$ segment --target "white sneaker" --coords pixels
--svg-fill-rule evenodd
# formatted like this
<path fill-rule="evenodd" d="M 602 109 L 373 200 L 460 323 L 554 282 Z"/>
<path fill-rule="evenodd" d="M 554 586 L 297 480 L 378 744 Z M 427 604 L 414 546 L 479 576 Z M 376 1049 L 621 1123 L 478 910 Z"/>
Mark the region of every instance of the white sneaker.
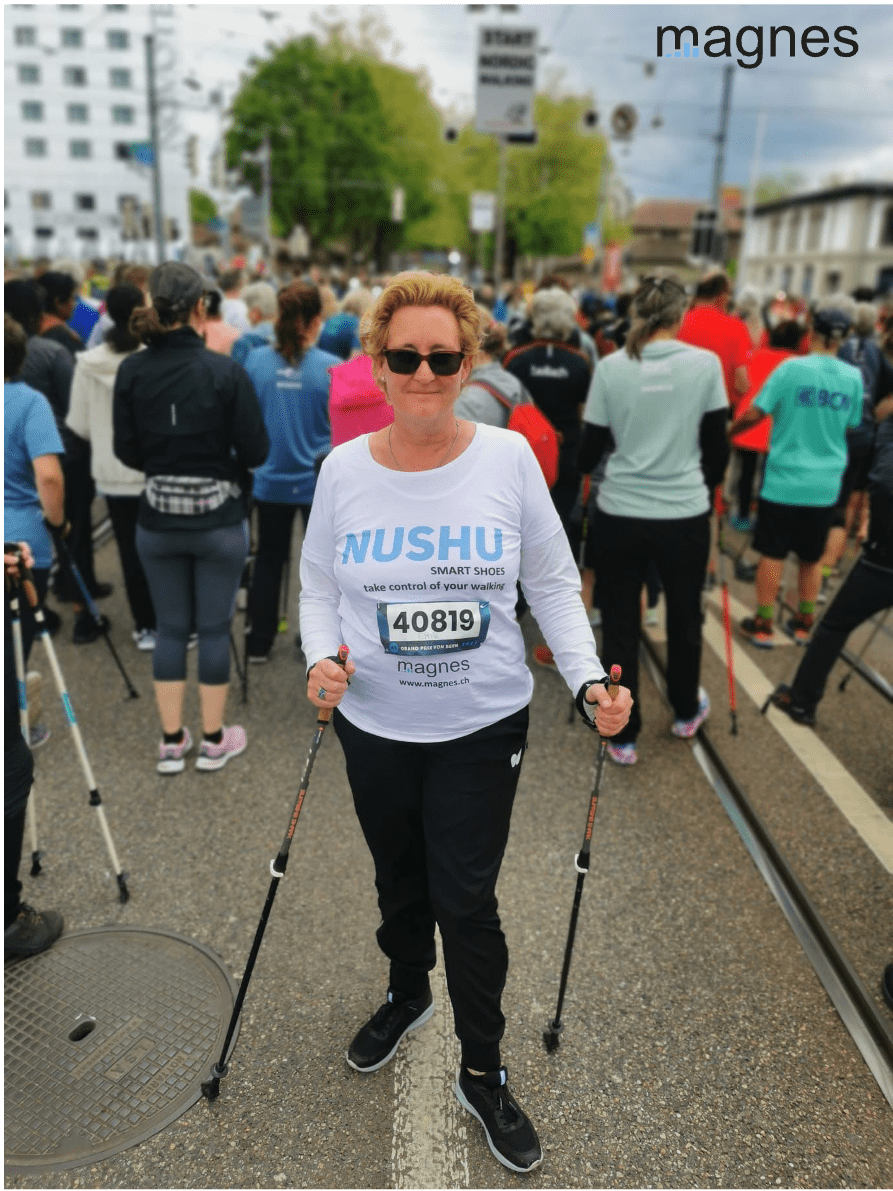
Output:
<path fill-rule="evenodd" d="M 151 651 L 156 648 L 157 634 L 155 630 L 145 628 L 132 631 L 132 638 L 138 650 L 145 651 Z"/>

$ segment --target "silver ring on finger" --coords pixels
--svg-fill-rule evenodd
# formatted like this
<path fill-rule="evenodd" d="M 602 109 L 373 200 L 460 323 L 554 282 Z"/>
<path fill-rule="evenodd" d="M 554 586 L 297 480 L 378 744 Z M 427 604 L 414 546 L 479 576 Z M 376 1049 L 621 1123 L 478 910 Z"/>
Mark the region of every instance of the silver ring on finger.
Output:
<path fill-rule="evenodd" d="M 318 689 L 317 695 L 318 699 L 323 700 L 327 697 L 327 691 L 323 686 Z"/>

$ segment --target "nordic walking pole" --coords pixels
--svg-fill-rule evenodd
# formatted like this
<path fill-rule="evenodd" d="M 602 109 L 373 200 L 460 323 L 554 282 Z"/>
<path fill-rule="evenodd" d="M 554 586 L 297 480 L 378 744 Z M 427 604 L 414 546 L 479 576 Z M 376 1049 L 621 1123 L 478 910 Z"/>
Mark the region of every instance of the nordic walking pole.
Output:
<path fill-rule="evenodd" d="M 27 681 L 25 667 L 18 588 L 19 584 L 10 575 L 6 575 L 6 580 L 10 593 L 10 606 L 12 622 L 12 636 L 18 692 L 20 726 L 23 737 L 26 743 L 30 742 L 29 712 L 27 698 Z M 31 853 L 32 863 L 30 875 L 37 876 L 42 871 L 40 861 L 41 855 L 38 844 L 34 786 L 32 782 L 26 810 L 26 818 L 31 844 Z M 4 543 L 4 553 L 19 554 L 15 543 Z"/>
<path fill-rule="evenodd" d="M 726 572 L 726 560 L 724 550 L 724 527 L 726 508 L 724 504 L 721 487 L 718 486 L 715 493 L 715 507 L 717 515 L 719 568 L 722 594 L 723 616 L 729 697 L 729 704 L 731 723 L 730 734 L 737 735 L 737 713 L 736 694 L 733 663 L 733 650 L 731 634 L 730 600 Z"/>
<path fill-rule="evenodd" d="M 52 536 L 57 553 L 68 569 L 82 595 L 86 609 L 97 626 L 111 653 L 124 680 L 131 698 L 139 698 L 139 694 L 134 687 L 108 634 L 106 623 L 89 594 L 85 583 L 75 563 L 67 544 L 58 528 L 45 522 Z"/>
<path fill-rule="evenodd" d="M 89 795 L 89 804 L 96 809 L 101 830 L 108 850 L 119 888 L 119 900 L 124 904 L 130 899 L 126 881 L 126 875 L 122 870 L 108 826 L 103 806 L 84 746 L 82 737 L 48 629 L 43 611 L 37 600 L 37 596 L 30 570 L 22 568 L 25 592 L 33 609 L 39 632 L 44 645 L 60 698 L 68 720 L 75 746 L 87 783 Z"/>
<path fill-rule="evenodd" d="M 230 631 L 230 645 L 236 669 L 242 688 L 242 699 L 243 703 L 247 702 L 247 661 L 244 669 L 240 664 L 237 647 L 232 628 Z"/>
<path fill-rule="evenodd" d="M 212 1069 L 210 1077 L 201 1083 L 202 1095 L 209 1100 L 216 1099 L 220 1093 L 220 1081 L 228 1072 L 228 1054 L 277 890 L 279 882 L 285 874 L 291 844 L 308 786 L 314 762 L 333 708 L 318 709 L 316 730 L 308 754 L 297 798 L 294 805 L 288 828 L 276 858 L 270 864 L 271 881 L 256 933 L 241 981 L 224 1043 L 218 1060 Z M 338 662 L 343 667 L 347 660 L 349 651 L 343 644 L 338 651 Z"/>
<path fill-rule="evenodd" d="M 876 622 L 870 635 L 857 656 L 857 661 L 861 661 L 867 651 L 871 645 L 875 637 L 885 622 L 890 610 L 888 607 Z M 839 692 L 844 692 L 847 684 L 850 678 L 855 671 L 855 666 L 852 666 L 847 673 L 841 680 L 838 686 Z"/>
<path fill-rule="evenodd" d="M 557 1049 L 560 1043 L 559 1035 L 562 1030 L 561 1015 L 567 984 L 584 881 L 589 868 L 591 839 L 608 739 L 600 736 L 595 778 L 586 825 L 583 844 L 575 859 L 575 868 L 578 874 L 561 975 L 557 1006 L 554 1017 L 548 1024 L 543 1039 L 548 1053 Z M 612 699 L 617 696 L 622 671 L 620 666 L 611 666 L 608 692 Z"/>
<path fill-rule="evenodd" d="M 289 549 L 285 564 L 285 570 L 283 583 L 280 589 L 280 617 L 278 622 L 277 631 L 283 633 L 288 631 L 288 611 L 289 585 L 291 562 L 291 553 Z"/>

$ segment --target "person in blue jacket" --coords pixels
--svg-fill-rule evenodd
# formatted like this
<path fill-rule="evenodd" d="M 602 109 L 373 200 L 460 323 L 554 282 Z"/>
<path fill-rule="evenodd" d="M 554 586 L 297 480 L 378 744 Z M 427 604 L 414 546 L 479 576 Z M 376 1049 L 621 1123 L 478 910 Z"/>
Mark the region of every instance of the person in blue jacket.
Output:
<path fill-rule="evenodd" d="M 280 291 L 274 344 L 254 350 L 244 364 L 257 393 L 272 448 L 264 464 L 254 472 L 253 494 L 258 515 L 258 545 L 248 603 L 249 622 L 248 653 L 251 662 L 262 663 L 268 659 L 277 630 L 279 594 L 282 572 L 289 555 L 295 513 L 299 509 L 306 529 L 316 483 L 315 462 L 330 449 L 329 394 L 329 368 L 342 362 L 339 358 L 314 346 L 322 325 L 322 300 L 317 286 L 298 281 Z"/>

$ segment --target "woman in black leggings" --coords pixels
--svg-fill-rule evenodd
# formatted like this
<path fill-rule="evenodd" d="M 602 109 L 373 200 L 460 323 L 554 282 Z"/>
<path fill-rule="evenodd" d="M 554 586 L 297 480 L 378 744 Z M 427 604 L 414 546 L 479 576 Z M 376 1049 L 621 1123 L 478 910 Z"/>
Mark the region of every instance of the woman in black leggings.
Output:
<path fill-rule="evenodd" d="M 193 741 L 183 719 L 187 643 L 193 625 L 198 635 L 198 679 L 204 734 L 195 768 L 216 771 L 246 748 L 246 734 L 240 726 L 224 727 L 223 718 L 229 680 L 229 634 L 239 580 L 247 554 L 247 523 L 243 496 L 248 469 L 263 463 L 270 445 L 254 390 L 241 365 L 206 348 L 200 334 L 204 318 L 204 283 L 196 270 L 170 261 L 155 269 L 148 280 L 153 306 L 135 311 L 130 326 L 149 347 L 123 361 L 116 377 L 113 408 L 115 454 L 125 464 L 146 473 L 146 490 L 140 499 L 136 541 L 157 616 L 157 641 L 153 659 L 153 674 L 163 733 L 157 766 L 159 773 L 181 773 Z"/>

